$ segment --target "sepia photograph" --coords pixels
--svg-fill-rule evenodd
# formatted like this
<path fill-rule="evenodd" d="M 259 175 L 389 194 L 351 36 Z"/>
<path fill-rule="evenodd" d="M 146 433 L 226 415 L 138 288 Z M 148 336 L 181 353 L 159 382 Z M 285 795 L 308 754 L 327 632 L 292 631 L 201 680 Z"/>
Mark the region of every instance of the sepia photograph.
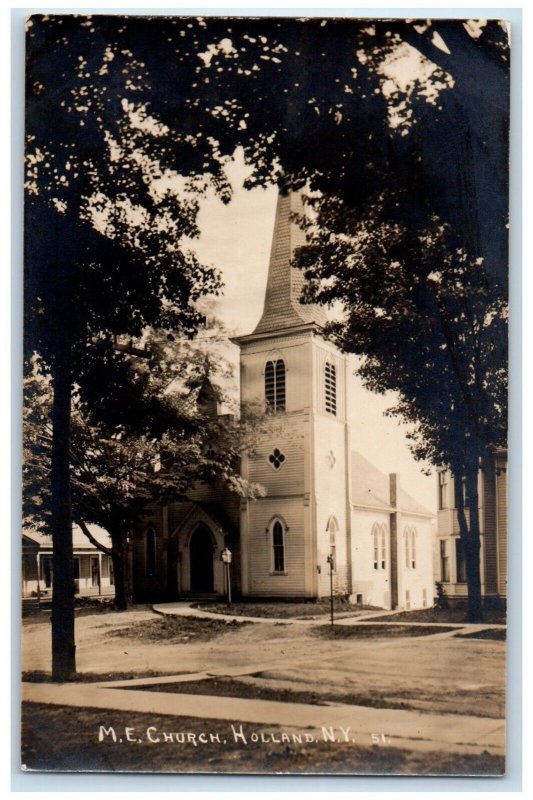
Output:
<path fill-rule="evenodd" d="M 502 776 L 506 775 L 509 173 L 511 25 L 507 20 L 282 16 L 38 13 L 25 19 L 23 474 L 21 537 L 21 767 L 22 772 L 368 776 Z"/>

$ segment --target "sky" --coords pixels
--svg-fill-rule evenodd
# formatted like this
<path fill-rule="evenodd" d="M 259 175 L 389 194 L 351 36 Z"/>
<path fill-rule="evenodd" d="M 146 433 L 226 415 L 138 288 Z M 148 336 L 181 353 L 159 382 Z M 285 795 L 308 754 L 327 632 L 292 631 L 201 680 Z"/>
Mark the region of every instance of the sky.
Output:
<path fill-rule="evenodd" d="M 201 203 L 198 222 L 201 234 L 199 239 L 189 243 L 203 263 L 215 266 L 221 271 L 225 288 L 218 307 L 219 316 L 233 334 L 244 335 L 253 331 L 262 313 L 267 278 L 277 196 L 277 187 L 258 188 L 248 191 L 241 186 L 247 171 L 239 154 L 226 170 L 233 186 L 233 200 L 226 206 L 210 192 Z M 402 488 L 431 511 L 436 513 L 436 479 L 434 474 L 429 477 L 422 474 L 422 465 L 414 460 L 408 448 L 406 437 L 407 427 L 384 415 L 385 411 L 395 403 L 395 397 L 392 393 L 387 396 L 371 393 L 363 387 L 361 380 L 354 374 L 352 394 L 354 401 L 349 411 L 354 447 L 384 473 L 398 472 Z M 355 371 L 357 361 L 353 357 L 352 362 Z"/>

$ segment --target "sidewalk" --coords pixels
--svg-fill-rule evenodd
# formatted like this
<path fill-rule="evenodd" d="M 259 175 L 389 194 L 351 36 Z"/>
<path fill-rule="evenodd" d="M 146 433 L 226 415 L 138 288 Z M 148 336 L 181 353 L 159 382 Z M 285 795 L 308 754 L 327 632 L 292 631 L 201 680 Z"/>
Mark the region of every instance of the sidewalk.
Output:
<path fill-rule="evenodd" d="M 184 616 L 223 620 L 230 622 L 249 622 L 262 624 L 307 625 L 328 624 L 330 620 L 328 615 L 310 618 L 286 618 L 258 617 L 239 615 L 232 615 L 230 609 L 224 614 L 211 612 L 195 608 L 186 600 L 152 605 L 152 609 L 155 613 L 166 616 Z M 393 621 L 389 619 L 384 622 L 379 621 L 381 617 L 389 617 L 402 611 L 381 610 L 383 611 L 372 611 L 354 612 L 354 616 L 344 616 L 335 618 L 335 625 L 345 626 L 374 625 L 413 627 L 417 626 L 424 627 L 446 628 L 445 632 L 436 635 L 453 635 L 459 630 L 469 633 L 477 630 L 498 629 L 505 627 L 501 624 L 491 623 L 439 622 Z M 453 627 L 453 631 L 448 630 Z"/>
<path fill-rule="evenodd" d="M 152 605 L 152 610 L 156 613 L 163 615 L 192 616 L 201 618 L 222 619 L 230 621 L 241 621 L 273 624 L 299 624 L 310 625 L 330 622 L 329 613 L 319 613 L 315 616 L 303 618 L 289 617 L 280 618 L 237 615 L 231 613 L 230 606 L 227 613 L 216 613 L 194 607 L 193 603 L 186 601 L 173 602 L 156 604 Z M 353 616 L 336 616 L 334 621 L 337 623 L 350 621 L 357 622 L 364 620 L 379 620 L 380 617 L 389 616 L 396 612 L 388 610 L 358 611 L 354 610 Z M 402 623 L 406 624 L 416 624 L 414 623 Z M 343 615 L 348 612 L 342 612 Z"/>
<path fill-rule="evenodd" d="M 503 755 L 505 750 L 505 720 L 457 715 L 428 714 L 412 711 L 385 709 L 329 703 L 323 706 L 285 702 L 148 691 L 113 688 L 113 684 L 88 684 L 84 683 L 54 684 L 22 683 L 22 699 L 29 702 L 124 711 L 176 717 L 191 717 L 209 720 L 228 720 L 228 740 L 240 743 L 240 723 L 249 723 L 261 726 L 275 726 L 282 729 L 305 730 L 314 736 L 316 741 L 325 741 L 334 736 L 337 742 L 347 741 L 362 746 L 373 746 L 372 734 L 384 737 L 380 745 L 425 752 L 431 751 L 478 754 L 486 751 L 495 755 Z M 140 681 L 120 681 L 117 686 L 138 685 Z M 161 683 L 161 679 L 146 679 L 145 685 Z M 166 682 L 173 682 L 173 677 L 165 677 Z M 196 675 L 189 675 L 189 679 L 198 679 Z"/>

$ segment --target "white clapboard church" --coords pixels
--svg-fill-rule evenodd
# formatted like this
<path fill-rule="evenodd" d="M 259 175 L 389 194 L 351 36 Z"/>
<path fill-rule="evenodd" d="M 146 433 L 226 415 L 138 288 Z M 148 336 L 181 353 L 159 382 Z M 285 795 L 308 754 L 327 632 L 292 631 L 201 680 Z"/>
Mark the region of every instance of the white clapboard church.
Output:
<path fill-rule="evenodd" d="M 253 332 L 234 340 L 240 349 L 240 381 L 241 403 L 261 404 L 271 420 L 252 455 L 243 457 L 242 476 L 265 487 L 266 497 L 248 501 L 211 487 L 199 486 L 191 494 L 189 502 L 155 508 L 132 542 L 132 567 L 134 598 L 145 601 L 225 593 L 225 573 L 221 555 L 226 546 L 232 551 L 231 577 L 234 590 L 243 596 L 278 598 L 318 598 L 330 594 L 329 556 L 333 556 L 333 581 L 335 593 L 352 596 L 353 602 L 387 608 L 418 608 L 432 605 L 434 592 L 432 514 L 402 490 L 399 474 L 382 474 L 359 452 L 347 417 L 357 412 L 353 363 L 322 335 L 327 316 L 321 307 L 299 303 L 304 274 L 290 265 L 294 249 L 304 243 L 304 235 L 291 216 L 302 208 L 299 194 L 278 197 L 263 315 Z"/>

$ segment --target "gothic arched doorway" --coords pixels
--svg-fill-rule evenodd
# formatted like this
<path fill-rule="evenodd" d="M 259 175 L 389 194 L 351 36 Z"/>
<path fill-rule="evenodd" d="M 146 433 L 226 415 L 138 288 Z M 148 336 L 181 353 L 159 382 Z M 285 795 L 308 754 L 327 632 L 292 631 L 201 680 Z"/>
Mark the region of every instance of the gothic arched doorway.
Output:
<path fill-rule="evenodd" d="M 189 548 L 190 556 L 190 587 L 191 593 L 211 593 L 214 589 L 213 552 L 214 547 L 212 534 L 207 526 L 200 523 L 191 536 Z"/>

